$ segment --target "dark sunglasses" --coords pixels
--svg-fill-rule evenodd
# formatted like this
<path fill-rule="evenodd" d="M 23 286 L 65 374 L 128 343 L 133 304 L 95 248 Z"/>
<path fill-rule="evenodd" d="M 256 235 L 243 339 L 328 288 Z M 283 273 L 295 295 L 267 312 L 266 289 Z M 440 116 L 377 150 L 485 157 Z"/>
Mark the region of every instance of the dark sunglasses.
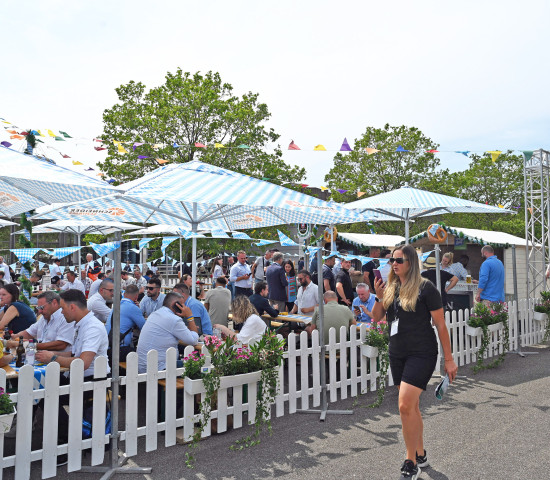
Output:
<path fill-rule="evenodd" d="M 156 286 L 152 287 L 148 286 L 147 287 L 146 286 L 147 290 L 153 290 L 157 288 L 161 288 Z"/>
<path fill-rule="evenodd" d="M 402 264 L 408 259 L 406 259 L 402 257 L 396 257 L 398 258 L 390 257 L 389 260 L 390 264 L 396 263 L 398 264 Z"/>

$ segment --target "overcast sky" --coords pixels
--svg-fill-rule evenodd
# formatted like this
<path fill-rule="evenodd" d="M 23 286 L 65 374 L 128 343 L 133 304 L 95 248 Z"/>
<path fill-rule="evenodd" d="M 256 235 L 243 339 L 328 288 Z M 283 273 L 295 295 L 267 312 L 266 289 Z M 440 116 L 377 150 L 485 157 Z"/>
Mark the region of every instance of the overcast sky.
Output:
<path fill-rule="evenodd" d="M 2 5 L 1 31 L 3 41 L 0 116 L 23 128 L 62 130 L 89 139 L 102 132 L 102 111 L 116 103 L 115 88 L 134 79 L 150 87 L 163 83 L 166 71 L 218 71 L 224 81 L 232 84 L 237 94 L 257 91 L 273 115 L 268 124 L 279 134 L 286 161 L 307 168 L 307 184 L 323 185 L 335 152 L 312 152 L 314 146 L 321 143 L 329 150 L 338 150 L 344 137 L 351 143 L 369 126 L 382 127 L 385 123 L 418 127 L 444 150 L 549 149 L 550 101 L 548 82 L 550 71 L 550 2 L 543 0 L 483 0 L 452 2 L 430 1 L 276 1 L 105 1 L 50 1 L 8 2 Z M 103 157 L 86 143 L 78 145 L 57 142 L 55 146 L 88 165 Z M 460 154 L 440 154 L 442 166 L 455 170 L 466 169 L 468 159 Z M 291 138 L 303 149 L 299 152 L 285 151 Z M 61 164 L 71 164 L 54 152 L 50 155 Z"/>

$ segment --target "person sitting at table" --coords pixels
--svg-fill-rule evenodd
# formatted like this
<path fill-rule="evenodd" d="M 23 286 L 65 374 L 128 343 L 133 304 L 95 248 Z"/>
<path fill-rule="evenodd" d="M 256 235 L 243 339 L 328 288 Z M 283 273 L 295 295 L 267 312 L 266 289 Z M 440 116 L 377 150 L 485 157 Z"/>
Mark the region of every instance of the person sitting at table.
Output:
<path fill-rule="evenodd" d="M 325 304 L 324 309 L 324 342 L 327 346 L 329 342 L 329 332 L 330 328 L 336 328 L 336 342 L 340 342 L 340 326 L 348 327 L 357 323 L 350 309 L 346 306 L 338 304 L 338 297 L 336 293 L 330 290 L 324 293 L 323 298 Z M 313 315 L 311 323 L 306 327 L 306 331 L 310 334 L 316 329 L 319 319 L 318 308 Z"/>
<path fill-rule="evenodd" d="M 37 288 L 37 291 L 33 291 L 31 294 L 31 299 L 30 297 L 29 301 L 31 305 L 36 305 L 37 303 L 37 298 L 40 293 L 39 288 L 40 290 L 41 286 L 42 276 L 36 272 L 33 272 L 30 277 L 29 280 L 30 281 L 33 288 Z"/>
<path fill-rule="evenodd" d="M 55 258 L 51 261 L 53 262 L 51 266 L 49 268 L 49 272 L 51 277 L 57 276 L 62 279 L 63 278 L 63 274 L 64 268 L 61 267 L 61 261 L 59 258 Z"/>
<path fill-rule="evenodd" d="M 217 328 L 222 331 L 222 336 L 226 337 L 230 336 L 243 344 L 251 345 L 259 341 L 267 329 L 266 323 L 259 317 L 255 308 L 248 297 L 239 294 L 232 302 L 233 324 L 244 324 L 238 333 L 231 330 L 226 326 L 221 324 L 215 324 L 213 328 Z"/>
<path fill-rule="evenodd" d="M 216 323 L 223 324 L 227 326 L 229 313 L 231 304 L 231 292 L 226 288 L 227 284 L 226 278 L 223 275 L 216 278 L 215 284 L 215 288 L 209 290 L 206 295 L 204 305 L 210 317 L 212 323 Z"/>
<path fill-rule="evenodd" d="M 75 289 L 80 290 L 84 295 L 85 293 L 85 287 L 83 283 L 77 278 L 77 274 L 73 271 L 69 271 L 68 273 L 67 271 L 67 282 L 63 285 L 61 286 L 60 290 L 62 291 L 66 291 L 70 289 Z"/>
<path fill-rule="evenodd" d="M 2 331 L 7 327 L 9 331 L 19 332 L 28 328 L 36 321 L 36 316 L 30 307 L 19 300 L 20 293 L 18 287 L 12 283 L 3 285 L 0 289 L 0 307 L 3 307 L 0 313 L 0 331 Z"/>
<path fill-rule="evenodd" d="M 35 323 L 31 325 L 26 329 L 14 334 L 12 338 L 22 337 L 26 340 L 32 339 L 36 341 L 36 349 L 60 352 L 65 352 L 71 350 L 74 337 L 74 322 L 67 322 L 62 312 L 60 302 L 61 300 L 60 295 L 53 291 L 46 291 L 38 295 L 37 311 L 42 314 Z M 17 348 L 18 340 L 11 340 L 7 342 L 7 346 L 11 348 Z"/>
<path fill-rule="evenodd" d="M 279 316 L 278 304 L 273 306 L 269 303 L 268 298 L 268 294 L 269 292 L 267 283 L 263 281 L 260 281 L 255 283 L 254 289 L 255 293 L 248 298 L 252 304 L 256 309 L 259 316 L 266 314 L 270 315 L 273 319 Z"/>
<path fill-rule="evenodd" d="M 135 284 L 135 280 L 134 278 L 129 276 L 129 272 L 125 270 L 121 270 L 121 290 L 123 291 L 130 285 Z"/>
<path fill-rule="evenodd" d="M 137 301 L 139 293 L 139 288 L 135 285 L 128 285 L 121 300 L 120 305 L 120 361 L 125 361 L 129 352 L 134 351 L 133 344 L 133 332 L 134 328 L 141 330 L 145 323 L 145 319 L 138 305 Z M 112 319 L 112 311 L 106 324 L 106 328 L 108 335 L 111 331 Z"/>
<path fill-rule="evenodd" d="M 98 276 L 97 280 L 93 281 L 91 285 L 90 286 L 88 294 L 88 298 L 90 298 L 99 291 L 99 288 L 101 283 L 106 277 L 105 273 L 101 272 L 98 275 Z"/>
<path fill-rule="evenodd" d="M 136 286 L 139 288 L 139 294 L 138 299 L 141 301 L 145 294 L 145 290 L 147 285 L 147 279 L 144 277 L 139 269 L 134 270 L 134 278 Z"/>
<path fill-rule="evenodd" d="M 149 315 L 162 307 L 165 298 L 165 294 L 161 292 L 161 282 L 160 278 L 156 277 L 151 277 L 148 282 L 146 289 L 146 294 L 140 302 L 140 308 L 145 318 L 148 318 Z"/>
<path fill-rule="evenodd" d="M 177 348 L 180 341 L 188 345 L 197 345 L 199 338 L 198 329 L 190 308 L 184 305 L 184 299 L 182 295 L 173 291 L 164 297 L 162 307 L 150 314 L 141 331 L 137 347 L 139 373 L 147 372 L 147 353 L 152 350 L 158 350 L 158 370 L 166 370 L 166 351 L 172 347 Z M 178 366 L 182 366 L 182 362 L 178 360 Z"/>
<path fill-rule="evenodd" d="M 298 274 L 298 281 L 301 285 L 298 291 L 295 305 L 290 313 L 308 316 L 312 316 L 319 303 L 318 286 L 312 282 L 310 272 L 306 270 L 301 270 Z"/>
<path fill-rule="evenodd" d="M 212 323 L 208 312 L 200 300 L 195 299 L 190 296 L 190 291 L 187 285 L 180 283 L 173 286 L 173 291 L 178 293 L 183 296 L 184 305 L 190 308 L 194 318 L 200 318 L 201 325 L 199 327 L 199 333 L 201 334 L 212 335 Z"/>
<path fill-rule="evenodd" d="M 56 361 L 61 367 L 70 368 L 72 362 L 77 359 L 82 359 L 84 366 L 84 382 L 93 381 L 95 361 L 99 356 L 107 357 L 108 339 L 104 324 L 95 317 L 87 308 L 86 297 L 82 291 L 75 289 L 71 289 L 60 293 L 62 312 L 67 322 L 74 322 L 75 333 L 72 347 L 70 351 L 60 352 L 45 350 L 36 351 L 36 361 L 42 363 L 50 363 Z M 69 418 L 64 406 L 69 404 L 69 395 L 61 395 L 59 399 L 58 424 L 58 444 L 67 443 Z M 84 411 L 88 408 L 93 398 L 93 390 L 83 391 L 83 397 Z M 70 384 L 69 373 L 60 376 L 60 385 Z M 110 374 L 110 368 L 108 364 L 106 374 Z M 58 466 L 60 461 L 61 455 L 58 459 Z"/>
<path fill-rule="evenodd" d="M 100 285 L 98 292 L 89 298 L 87 302 L 87 307 L 94 315 L 98 319 L 105 325 L 111 315 L 111 310 L 107 305 L 107 301 L 112 302 L 114 295 L 114 281 L 108 278 L 105 278 Z"/>
<path fill-rule="evenodd" d="M 357 297 L 353 300 L 352 305 L 353 312 L 357 320 L 357 322 L 370 324 L 372 317 L 372 311 L 375 301 L 376 295 L 370 292 L 369 286 L 365 283 L 359 283 L 356 287 Z"/>

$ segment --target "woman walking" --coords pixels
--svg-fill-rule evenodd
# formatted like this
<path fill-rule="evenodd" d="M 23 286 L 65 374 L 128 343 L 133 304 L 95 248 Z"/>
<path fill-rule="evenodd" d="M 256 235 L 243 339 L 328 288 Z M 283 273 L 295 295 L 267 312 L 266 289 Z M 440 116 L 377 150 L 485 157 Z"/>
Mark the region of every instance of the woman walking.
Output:
<path fill-rule="evenodd" d="M 391 269 L 386 284 L 377 278 L 375 284 L 376 300 L 373 310 L 373 317 L 377 322 L 386 315 L 390 330 L 389 351 L 390 366 L 394 382 L 399 388 L 399 410 L 401 418 L 403 435 L 406 447 L 406 458 L 401 468 L 400 480 L 417 479 L 422 467 L 429 466 L 423 440 L 423 423 L 419 405 L 420 394 L 424 391 L 436 367 L 438 352 L 437 340 L 432 327 L 432 321 L 436 327 L 445 358 L 445 369 L 451 383 L 457 374 L 457 366 L 452 357 L 449 335 L 446 327 L 441 296 L 433 283 L 421 277 L 418 257 L 414 248 L 408 245 L 394 249 L 390 259 Z"/>

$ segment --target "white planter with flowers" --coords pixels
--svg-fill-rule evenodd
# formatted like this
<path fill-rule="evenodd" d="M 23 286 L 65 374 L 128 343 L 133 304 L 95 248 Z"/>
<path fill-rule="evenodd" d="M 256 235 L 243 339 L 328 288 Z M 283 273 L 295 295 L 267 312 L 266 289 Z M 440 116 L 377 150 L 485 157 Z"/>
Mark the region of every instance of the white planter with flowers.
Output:
<path fill-rule="evenodd" d="M 13 423 L 14 418 L 17 412 L 16 411 L 15 406 L 12 413 L 0 415 L 0 435 L 2 435 L 10 431 L 11 428 Z"/>
<path fill-rule="evenodd" d="M 243 374 L 224 376 L 220 377 L 220 384 L 219 389 L 225 389 L 259 382 L 261 377 L 262 371 L 251 372 Z M 184 381 L 184 389 L 187 393 L 192 395 L 206 393 L 202 378 L 193 380 L 185 376 Z"/>
<path fill-rule="evenodd" d="M 541 322 L 539 323 L 544 323 L 548 320 L 548 316 L 546 313 L 538 312 L 535 311 L 533 317 L 534 321 Z"/>
<path fill-rule="evenodd" d="M 378 347 L 374 347 L 370 345 L 362 344 L 361 347 L 361 354 L 366 357 L 369 358 L 377 358 L 379 354 L 379 350 Z"/>

